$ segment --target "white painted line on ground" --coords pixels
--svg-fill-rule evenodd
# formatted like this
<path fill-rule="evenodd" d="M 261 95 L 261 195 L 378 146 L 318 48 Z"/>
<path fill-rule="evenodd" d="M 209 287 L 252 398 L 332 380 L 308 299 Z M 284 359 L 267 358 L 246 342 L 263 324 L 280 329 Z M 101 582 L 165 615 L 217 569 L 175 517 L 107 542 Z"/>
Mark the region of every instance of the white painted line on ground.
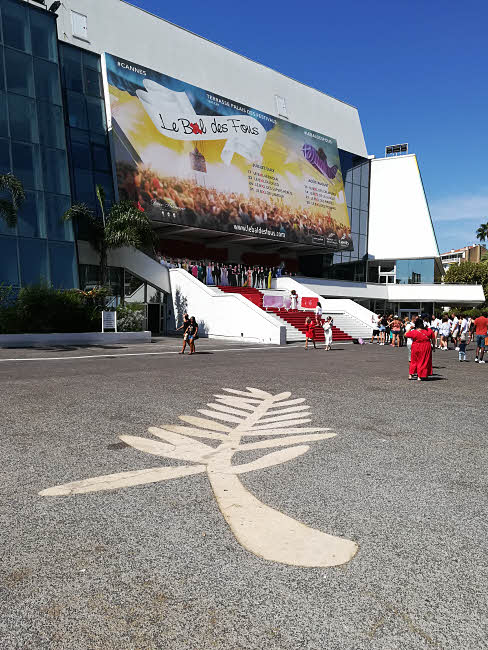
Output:
<path fill-rule="evenodd" d="M 108 354 L 82 355 L 74 356 L 52 357 L 15 358 L 0 359 L 0 362 L 39 361 L 75 360 L 80 359 L 109 358 L 135 356 L 150 356 L 173 355 L 178 355 L 179 351 L 164 351 L 162 352 L 146 352 L 130 353 Z M 201 352 L 210 352 L 214 353 L 236 351 L 277 350 L 298 349 L 299 345 L 288 345 L 284 346 L 265 346 L 238 348 L 212 349 L 203 348 Z M 352 342 L 342 342 L 338 345 L 348 345 Z"/>
<path fill-rule="evenodd" d="M 171 355 L 176 355 L 180 353 L 177 351 L 165 351 L 163 352 L 150 352 L 130 353 L 108 354 L 83 355 L 75 356 L 51 357 L 17 358 L 0 359 L 0 362 L 25 361 L 42 361 L 65 360 L 104 358 L 104 357 L 108 358 L 134 356 L 148 356 Z M 220 349 L 205 349 L 201 352 L 220 352 L 241 351 L 271 349 L 277 350 L 294 349 L 290 347 L 271 346 L 261 347 L 234 348 Z"/>

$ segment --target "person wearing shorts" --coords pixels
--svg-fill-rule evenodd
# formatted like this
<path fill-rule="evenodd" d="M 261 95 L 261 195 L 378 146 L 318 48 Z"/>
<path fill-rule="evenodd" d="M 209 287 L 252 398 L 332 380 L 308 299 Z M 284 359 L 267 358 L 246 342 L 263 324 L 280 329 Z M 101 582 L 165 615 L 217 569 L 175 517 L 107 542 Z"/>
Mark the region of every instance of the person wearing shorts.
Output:
<path fill-rule="evenodd" d="M 482 364 L 486 363 L 483 358 L 485 349 L 485 340 L 487 336 L 488 332 L 488 313 L 484 312 L 480 317 L 476 318 L 474 322 L 475 328 L 476 343 L 477 347 L 476 352 L 475 362 Z"/>
<path fill-rule="evenodd" d="M 198 325 L 194 316 L 190 318 L 190 323 L 186 331 L 187 340 L 190 348 L 190 355 L 195 354 L 195 341 L 198 337 Z"/>

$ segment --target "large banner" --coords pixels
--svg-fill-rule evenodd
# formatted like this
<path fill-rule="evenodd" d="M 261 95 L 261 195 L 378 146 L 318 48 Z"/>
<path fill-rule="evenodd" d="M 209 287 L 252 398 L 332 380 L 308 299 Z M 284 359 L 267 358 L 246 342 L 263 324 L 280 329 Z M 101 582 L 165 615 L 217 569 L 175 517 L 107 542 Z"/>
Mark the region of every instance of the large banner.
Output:
<path fill-rule="evenodd" d="M 286 242 L 298 242 L 339 250 L 352 250 L 352 243 L 337 144 L 334 139 L 261 112 L 173 78 L 105 53 L 106 69 L 120 198 L 132 200 L 154 220 Z"/>

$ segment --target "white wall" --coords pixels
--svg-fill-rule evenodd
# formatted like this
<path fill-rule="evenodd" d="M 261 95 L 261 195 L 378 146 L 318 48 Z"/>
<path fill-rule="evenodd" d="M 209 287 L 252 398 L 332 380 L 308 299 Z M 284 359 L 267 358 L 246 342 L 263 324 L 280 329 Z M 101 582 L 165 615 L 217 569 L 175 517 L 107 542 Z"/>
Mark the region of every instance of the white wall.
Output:
<path fill-rule="evenodd" d="M 208 287 L 194 278 L 191 274 L 182 269 L 171 269 L 169 273 L 171 282 L 173 306 L 176 318 L 182 319 L 183 312 L 187 311 L 190 316 L 195 316 L 201 330 L 200 335 L 205 331 L 209 338 L 217 338 L 264 344 L 273 344 L 282 345 L 286 344 L 286 326 L 282 325 L 279 320 L 262 310 L 244 297 L 240 295 L 224 293 Z"/>
<path fill-rule="evenodd" d="M 285 98 L 290 121 L 336 139 L 339 147 L 362 156 L 367 155 L 364 139 L 357 109 L 351 106 L 176 26 L 120 0 L 64 0 L 58 11 L 58 34 L 60 40 L 99 53 L 107 52 L 163 73 L 254 108 L 276 116 L 275 94 Z M 71 9 L 87 16 L 87 41 L 74 37 L 72 33 Z M 256 8 L 233 5 L 233 11 L 256 11 Z M 293 44 L 293 25 L 289 24 L 289 34 L 282 34 Z M 202 11 L 212 11 L 211 5 L 202 3 Z M 164 3 L 160 3 L 161 11 L 164 12 Z"/>
<path fill-rule="evenodd" d="M 453 304 L 464 303 L 476 305 L 485 301 L 482 285 L 442 284 L 389 284 L 361 283 L 305 277 L 297 277 L 292 279 L 288 278 L 276 279 L 276 288 L 295 288 L 299 295 L 312 295 L 312 291 L 323 297 L 337 298 L 361 298 L 383 300 L 390 302 L 434 302 L 442 304 Z M 357 309 L 364 310 L 363 315 L 370 314 L 369 310 L 357 305 Z M 352 313 L 357 318 L 362 319 L 359 311 Z M 291 286 L 292 281 L 299 286 Z"/>
<path fill-rule="evenodd" d="M 400 259 L 437 257 L 439 253 L 434 231 L 416 157 L 414 154 L 380 159 L 372 159 L 371 164 L 370 195 L 368 253 L 371 259 Z"/>
<path fill-rule="evenodd" d="M 133 247 L 122 247 L 117 249 L 113 249 L 108 252 L 108 262 L 109 266 L 126 268 L 126 269 L 155 287 L 167 293 L 171 292 L 170 278 L 168 268 L 160 264 L 147 255 Z M 99 265 L 99 257 L 95 250 L 86 241 L 78 240 L 78 248 L 79 264 Z"/>

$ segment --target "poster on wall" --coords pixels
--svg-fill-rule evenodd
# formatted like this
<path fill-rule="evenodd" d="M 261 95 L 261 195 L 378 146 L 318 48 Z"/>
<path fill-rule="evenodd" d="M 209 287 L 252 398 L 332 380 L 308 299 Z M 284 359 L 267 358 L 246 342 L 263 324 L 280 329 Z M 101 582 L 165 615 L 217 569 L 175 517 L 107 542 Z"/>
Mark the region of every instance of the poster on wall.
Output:
<path fill-rule="evenodd" d="M 334 139 L 267 114 L 216 94 L 111 55 L 105 54 L 106 76 L 115 152 L 119 197 L 132 201 L 153 220 L 291 243 L 314 245 L 334 250 L 353 250 L 337 143 Z"/>

